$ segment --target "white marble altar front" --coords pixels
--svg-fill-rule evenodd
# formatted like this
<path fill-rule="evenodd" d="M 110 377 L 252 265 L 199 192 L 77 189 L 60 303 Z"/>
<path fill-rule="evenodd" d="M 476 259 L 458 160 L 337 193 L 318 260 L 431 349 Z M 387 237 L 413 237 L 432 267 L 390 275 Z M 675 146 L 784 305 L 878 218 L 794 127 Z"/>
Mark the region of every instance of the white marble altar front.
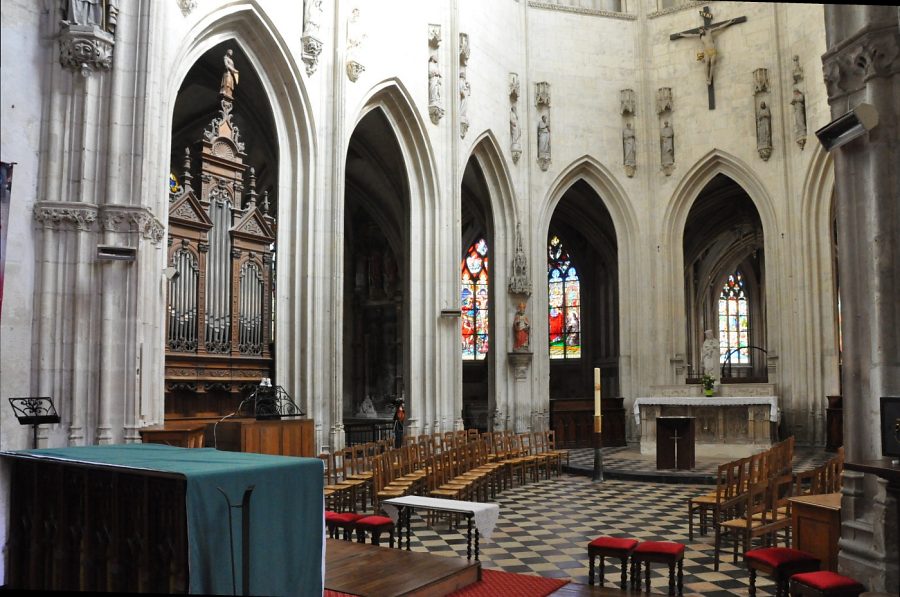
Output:
<path fill-rule="evenodd" d="M 741 458 L 769 448 L 777 439 L 777 425 L 781 415 L 773 384 L 727 384 L 717 387 L 719 395 L 711 397 L 702 396 L 700 386 L 654 386 L 654 396 L 636 398 L 632 412 L 641 432 L 641 455 L 656 455 L 656 418 L 662 416 L 696 416 L 695 454 L 699 457 Z"/>

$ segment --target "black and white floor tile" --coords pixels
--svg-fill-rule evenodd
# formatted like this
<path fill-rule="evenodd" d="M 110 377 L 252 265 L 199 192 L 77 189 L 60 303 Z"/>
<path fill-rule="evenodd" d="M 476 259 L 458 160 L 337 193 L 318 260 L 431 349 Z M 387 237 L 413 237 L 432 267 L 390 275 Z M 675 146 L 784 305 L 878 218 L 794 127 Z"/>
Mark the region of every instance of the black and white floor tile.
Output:
<path fill-rule="evenodd" d="M 687 499 L 710 491 L 709 485 L 647 482 L 608 478 L 601 483 L 593 483 L 587 475 L 565 475 L 508 489 L 498 496 L 500 516 L 491 541 L 481 543 L 481 562 L 486 568 L 558 578 L 571 578 L 575 583 L 588 584 L 587 543 L 599 536 L 631 537 L 640 540 L 675 541 L 687 545 L 684 567 L 684 594 L 704 597 L 747 596 L 749 577 L 740 557 L 733 564 L 730 547 L 725 546 L 719 571 L 714 570 L 714 545 L 712 535 L 702 536 L 695 532 L 694 541 L 688 542 Z M 465 530 L 450 529 L 446 519 L 429 526 L 421 517 L 413 516 L 411 549 L 432 554 L 466 557 Z M 794 463 L 795 470 L 804 470 L 832 456 L 819 450 L 799 451 Z M 668 585 L 667 567 L 660 565 L 651 565 L 651 586 L 654 591 L 666 594 Z M 625 449 L 609 454 L 607 466 L 613 465 L 616 454 L 625 454 L 620 459 L 624 466 L 652 468 Z M 617 586 L 620 575 L 618 563 L 607 561 L 606 572 L 607 586 Z M 759 597 L 774 595 L 774 584 L 762 574 L 757 581 Z M 572 469 L 576 467 L 577 452 L 573 452 Z"/>

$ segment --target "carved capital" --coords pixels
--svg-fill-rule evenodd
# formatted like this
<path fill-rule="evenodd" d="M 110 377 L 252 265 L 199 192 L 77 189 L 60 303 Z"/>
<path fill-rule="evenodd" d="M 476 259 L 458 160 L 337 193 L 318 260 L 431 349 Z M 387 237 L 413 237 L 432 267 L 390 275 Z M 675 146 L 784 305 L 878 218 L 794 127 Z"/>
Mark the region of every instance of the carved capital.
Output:
<path fill-rule="evenodd" d="M 130 233 L 140 233 L 146 239 L 157 245 L 161 242 L 165 235 L 165 228 L 148 208 L 139 206 L 119 205 L 109 205 L 100 207 L 101 224 L 104 230 L 109 232 Z"/>
<path fill-rule="evenodd" d="M 900 72 L 900 34 L 896 25 L 879 25 L 867 25 L 858 34 L 826 52 L 823 58 L 823 69 L 829 101 L 840 98 L 864 88 L 869 80 L 878 77 L 888 77 Z"/>
<path fill-rule="evenodd" d="M 40 223 L 46 229 L 72 229 L 84 232 L 91 231 L 98 215 L 97 206 L 92 204 L 57 202 L 41 202 L 35 205 L 33 216 L 36 222 Z"/>
<path fill-rule="evenodd" d="M 657 113 L 660 114 L 673 111 L 673 102 L 672 89 L 669 87 L 662 87 L 657 89 Z"/>
<path fill-rule="evenodd" d="M 318 58 L 322 51 L 323 45 L 320 40 L 310 35 L 306 35 L 301 38 L 302 50 L 301 59 L 306 65 L 306 72 L 309 77 L 316 71 L 318 63 Z"/>
<path fill-rule="evenodd" d="M 535 105 L 538 107 L 544 106 L 550 108 L 550 82 L 537 82 L 535 85 Z"/>
<path fill-rule="evenodd" d="M 436 49 L 438 48 L 442 40 L 441 37 L 441 26 L 438 24 L 428 24 L 428 43 L 431 48 Z"/>
<path fill-rule="evenodd" d="M 59 38 L 60 60 L 62 66 L 81 73 L 85 78 L 91 75 L 97 70 L 110 70 L 112 62 L 115 41 L 114 36 L 95 25 L 80 25 L 63 22 Z"/>
<path fill-rule="evenodd" d="M 179 7 L 182 13 L 185 17 L 189 15 L 197 6 L 197 0 L 176 0 Z"/>
<path fill-rule="evenodd" d="M 512 73 L 512 71 L 509 75 L 509 93 L 510 101 L 514 103 L 517 102 L 520 92 L 520 86 L 519 77 L 517 73 Z"/>

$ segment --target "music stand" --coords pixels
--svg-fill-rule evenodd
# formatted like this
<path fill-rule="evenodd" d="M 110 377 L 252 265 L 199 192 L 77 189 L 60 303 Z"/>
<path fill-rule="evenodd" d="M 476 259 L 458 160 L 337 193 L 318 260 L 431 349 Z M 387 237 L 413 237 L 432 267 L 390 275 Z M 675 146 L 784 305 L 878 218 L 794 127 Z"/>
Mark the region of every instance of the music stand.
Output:
<path fill-rule="evenodd" d="M 38 425 L 60 423 L 60 417 L 55 408 L 51 397 L 22 397 L 18 398 L 8 398 L 20 425 L 33 425 L 33 448 L 37 449 L 37 433 Z"/>

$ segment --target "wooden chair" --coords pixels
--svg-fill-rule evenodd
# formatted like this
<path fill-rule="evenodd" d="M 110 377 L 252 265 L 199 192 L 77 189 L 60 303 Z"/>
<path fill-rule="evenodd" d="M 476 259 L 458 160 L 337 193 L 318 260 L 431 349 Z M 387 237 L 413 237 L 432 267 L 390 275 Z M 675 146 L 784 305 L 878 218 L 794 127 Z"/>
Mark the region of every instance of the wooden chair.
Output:
<path fill-rule="evenodd" d="M 317 455 L 323 461 L 324 469 L 323 473 L 324 489 L 327 497 L 332 498 L 334 510 L 338 512 L 352 509 L 354 484 L 341 482 L 335 469 L 335 464 L 334 455 L 328 452 Z"/>
<path fill-rule="evenodd" d="M 789 498 L 793 484 L 792 475 L 787 474 L 765 481 L 757 483 L 741 496 L 743 503 L 740 508 L 742 516 L 719 522 L 719 541 L 723 536 L 722 532 L 733 540 L 733 561 L 737 563 L 738 544 L 742 544 L 742 553 L 750 550 L 753 539 L 761 537 L 764 546 L 777 545 L 779 532 L 784 532 L 785 547 L 789 546 L 791 518 Z M 720 543 L 717 543 L 715 554 L 715 563 L 718 564 Z"/>
<path fill-rule="evenodd" d="M 548 449 L 560 457 L 560 461 L 564 458 L 566 467 L 568 470 L 569 464 L 570 450 L 558 448 L 556 444 L 555 430 L 549 430 L 544 433 L 546 433 Z"/>

